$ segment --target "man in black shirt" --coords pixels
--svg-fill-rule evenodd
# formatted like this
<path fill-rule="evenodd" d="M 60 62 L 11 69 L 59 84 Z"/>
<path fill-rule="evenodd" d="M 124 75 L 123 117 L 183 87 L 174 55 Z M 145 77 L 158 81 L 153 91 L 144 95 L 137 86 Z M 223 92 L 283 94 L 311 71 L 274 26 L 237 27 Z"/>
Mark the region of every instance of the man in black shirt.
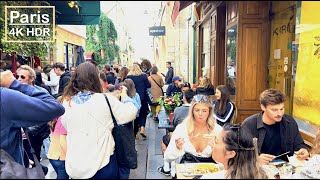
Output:
<path fill-rule="evenodd" d="M 172 65 L 171 67 L 171 62 L 166 62 L 166 66 L 168 69 L 167 73 L 165 77 L 165 84 L 169 85 L 170 83 L 171 85 L 172 81 L 174 75 L 174 71 Z"/>
<path fill-rule="evenodd" d="M 299 132 L 299 129 L 297 124 L 293 117 L 284 113 L 284 109 L 285 95 L 281 91 L 274 89 L 268 89 L 260 94 L 260 105 L 262 112 L 251 116 L 244 120 L 242 126 L 246 128 L 251 132 L 253 136 L 258 138 L 258 148 L 259 156 L 258 160 L 264 164 L 268 163 L 273 160 L 276 156 L 289 151 L 289 156 L 293 156 L 294 151 L 300 161 L 309 158 L 309 153 Z"/>

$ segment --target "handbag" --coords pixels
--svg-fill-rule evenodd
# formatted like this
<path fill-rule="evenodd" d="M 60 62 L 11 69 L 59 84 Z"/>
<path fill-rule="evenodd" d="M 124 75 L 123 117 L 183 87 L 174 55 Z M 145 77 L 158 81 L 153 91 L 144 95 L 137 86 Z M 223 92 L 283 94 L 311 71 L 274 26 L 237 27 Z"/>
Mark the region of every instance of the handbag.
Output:
<path fill-rule="evenodd" d="M 149 88 L 147 89 L 148 99 L 148 104 L 151 105 L 156 106 L 160 103 L 156 102 L 153 102 L 154 100 L 151 90 L 151 88 Z M 162 94 L 163 97 L 164 93 L 161 87 L 155 80 L 152 76 L 150 76 L 153 80 L 158 86 L 161 90 Z"/>
<path fill-rule="evenodd" d="M 31 148 L 31 152 L 33 156 L 34 164 L 35 166 L 31 168 L 27 168 L 20 164 L 16 162 L 15 161 L 5 150 L 1 149 L 0 150 L 0 179 L 45 179 L 45 176 L 40 163 L 39 162 L 35 154 L 35 152 L 31 145 L 28 134 L 28 132 L 25 132 L 28 141 Z"/>
<path fill-rule="evenodd" d="M 106 95 L 104 95 L 109 107 L 112 118 L 114 125 L 114 127 L 112 131 L 112 134 L 114 138 L 115 144 L 115 151 L 117 159 L 119 166 L 126 167 L 132 169 L 136 169 L 137 167 L 137 152 L 135 148 L 135 139 L 134 132 L 132 124 L 132 122 L 126 123 L 127 124 L 118 125 L 111 109 L 111 107 L 108 99 Z"/>
<path fill-rule="evenodd" d="M 162 88 L 155 80 L 152 76 L 150 76 L 158 86 L 161 90 L 162 94 L 163 97 L 164 93 Z"/>
<path fill-rule="evenodd" d="M 151 88 L 147 88 L 147 90 L 146 90 L 148 97 L 147 95 L 147 100 L 149 105 L 153 105 L 154 104 L 153 100 L 154 102 L 153 94 L 152 96 Z"/>

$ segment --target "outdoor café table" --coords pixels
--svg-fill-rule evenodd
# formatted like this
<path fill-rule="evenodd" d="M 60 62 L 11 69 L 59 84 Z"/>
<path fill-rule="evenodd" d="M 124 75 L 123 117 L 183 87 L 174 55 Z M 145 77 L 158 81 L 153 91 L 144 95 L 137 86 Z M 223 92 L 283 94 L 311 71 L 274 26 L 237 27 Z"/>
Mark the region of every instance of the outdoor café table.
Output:
<path fill-rule="evenodd" d="M 158 129 L 170 129 L 174 127 L 173 124 L 170 124 L 169 117 L 166 113 L 163 107 L 162 107 L 159 113 L 158 114 L 159 123 L 158 125 Z"/>

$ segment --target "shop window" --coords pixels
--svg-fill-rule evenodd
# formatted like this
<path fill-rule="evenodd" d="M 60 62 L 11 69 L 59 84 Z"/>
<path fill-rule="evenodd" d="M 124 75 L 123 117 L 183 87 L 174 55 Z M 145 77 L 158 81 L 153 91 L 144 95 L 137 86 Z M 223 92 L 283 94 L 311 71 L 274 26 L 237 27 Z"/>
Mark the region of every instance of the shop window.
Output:
<path fill-rule="evenodd" d="M 237 33 L 237 25 L 233 26 L 227 30 L 227 49 L 226 53 L 227 60 L 226 65 L 227 63 L 226 71 L 227 69 L 226 75 L 227 78 L 226 83 L 231 95 L 235 95 L 236 85 L 235 87 L 236 75 L 236 59 Z"/>
<path fill-rule="evenodd" d="M 203 26 L 202 30 L 203 34 L 202 58 L 201 66 L 202 70 L 202 76 L 206 76 L 209 77 L 210 58 L 210 23 L 208 22 Z"/>
<path fill-rule="evenodd" d="M 297 17 L 295 33 L 295 40 L 292 44 L 293 55 L 292 72 L 293 82 L 292 80 L 293 96 L 293 116 L 296 120 L 301 131 L 309 137 L 314 137 L 320 125 L 320 113 L 319 109 L 320 105 L 320 84 L 319 86 L 320 78 L 320 73 L 319 69 L 320 65 L 320 18 L 315 18 L 320 16 L 319 8 L 320 2 L 303 1 L 297 3 L 297 11 L 296 15 Z"/>

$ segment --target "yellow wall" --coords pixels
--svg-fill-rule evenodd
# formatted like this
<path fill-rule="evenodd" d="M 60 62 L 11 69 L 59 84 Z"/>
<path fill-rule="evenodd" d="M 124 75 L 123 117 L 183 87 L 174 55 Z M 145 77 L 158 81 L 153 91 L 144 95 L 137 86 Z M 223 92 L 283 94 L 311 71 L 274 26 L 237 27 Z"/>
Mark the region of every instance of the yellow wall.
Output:
<path fill-rule="evenodd" d="M 301 15 L 299 27 L 298 29 L 300 33 L 298 37 L 299 47 L 298 62 L 297 66 L 295 87 L 294 92 L 293 109 L 293 113 L 294 117 L 318 126 L 320 128 L 320 109 L 319 111 L 320 103 L 320 8 L 320 2 L 303 1 L 301 5 Z"/>
<path fill-rule="evenodd" d="M 63 29 L 59 27 L 57 27 L 57 34 L 56 47 L 53 58 L 53 62 L 61 62 L 65 63 L 64 48 L 65 48 L 64 45 L 65 42 L 72 44 L 74 44 L 80 46 L 85 47 L 85 38 L 72 33 Z"/>
<path fill-rule="evenodd" d="M 290 6 L 294 5 L 296 1 L 272 1 L 272 12 L 273 14 L 271 22 L 271 41 L 270 50 L 269 73 L 269 78 L 268 76 L 269 83 L 269 87 L 281 90 L 287 95 L 287 99 L 285 103 L 286 113 L 290 113 L 291 110 L 290 105 L 291 86 L 292 62 L 292 41 L 294 41 L 295 33 L 294 33 L 296 12 L 295 8 L 290 8 Z M 280 50 L 280 59 L 275 59 L 274 54 L 276 50 Z M 288 60 L 289 63 L 285 64 L 285 58 L 289 59 Z M 285 65 L 287 67 L 285 72 Z"/>

